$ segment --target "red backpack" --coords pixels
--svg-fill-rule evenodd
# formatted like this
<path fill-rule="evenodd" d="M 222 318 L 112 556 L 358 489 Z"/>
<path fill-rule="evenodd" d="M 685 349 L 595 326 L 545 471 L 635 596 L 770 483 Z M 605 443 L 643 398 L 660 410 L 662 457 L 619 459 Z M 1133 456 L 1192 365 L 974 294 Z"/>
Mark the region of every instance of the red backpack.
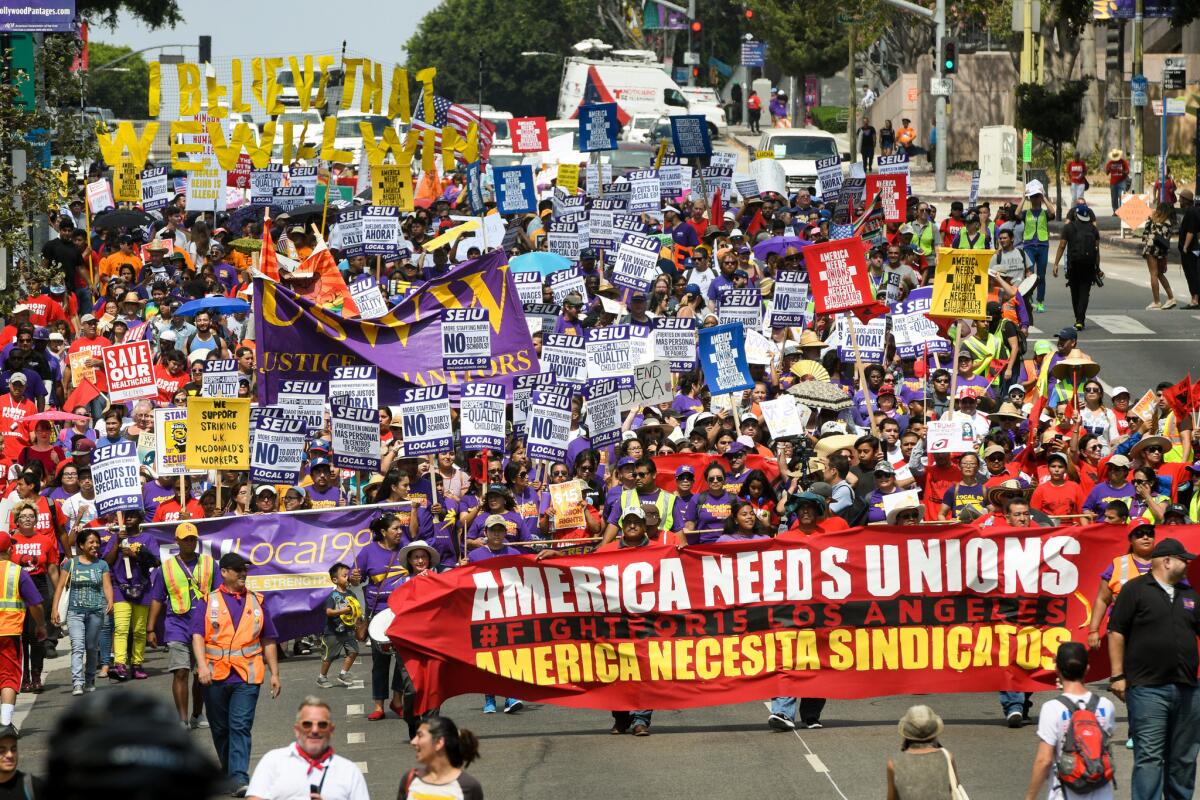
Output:
<path fill-rule="evenodd" d="M 1100 724 L 1096 714 L 1100 697 L 1093 693 L 1088 702 L 1082 708 L 1075 700 L 1063 695 L 1057 699 L 1068 709 L 1070 716 L 1064 736 L 1061 754 L 1056 764 L 1056 773 L 1061 785 L 1078 794 L 1089 793 L 1113 780 L 1113 770 L 1109 745 L 1109 735 Z"/>

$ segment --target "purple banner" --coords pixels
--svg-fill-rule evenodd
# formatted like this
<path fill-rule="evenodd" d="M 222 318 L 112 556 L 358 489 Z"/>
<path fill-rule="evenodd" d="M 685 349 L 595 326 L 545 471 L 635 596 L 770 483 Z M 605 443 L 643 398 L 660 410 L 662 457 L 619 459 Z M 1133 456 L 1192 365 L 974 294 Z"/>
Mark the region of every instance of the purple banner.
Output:
<path fill-rule="evenodd" d="M 202 550 L 217 559 L 225 552 L 238 552 L 251 562 L 248 572 L 247 585 L 251 590 L 264 593 L 274 617 L 280 641 L 322 632 L 324 624 L 323 604 L 333 587 L 327 570 L 337 562 L 353 566 L 358 551 L 372 540 L 369 523 L 383 512 L 408 503 L 393 503 L 374 506 L 359 506 L 313 511 L 261 514 L 193 520 L 199 531 Z M 158 539 L 160 558 L 175 554 L 174 533 L 177 522 L 144 524 L 141 529 Z"/>
<path fill-rule="evenodd" d="M 452 401 L 457 402 L 458 386 L 478 379 L 505 383 L 510 398 L 514 376 L 539 372 L 539 366 L 520 301 L 503 252 L 497 250 L 464 263 L 444 275 L 420 285 L 415 292 L 375 320 L 346 319 L 310 303 L 283 286 L 260 279 L 255 290 L 255 328 L 259 358 L 259 404 L 274 405 L 285 380 L 326 380 L 335 365 L 372 364 L 378 366 L 380 404 L 398 404 L 402 387 L 449 384 Z M 488 369 L 448 372 L 443 367 L 440 334 L 441 313 L 448 308 L 486 308 L 491 326 L 493 356 Z"/>

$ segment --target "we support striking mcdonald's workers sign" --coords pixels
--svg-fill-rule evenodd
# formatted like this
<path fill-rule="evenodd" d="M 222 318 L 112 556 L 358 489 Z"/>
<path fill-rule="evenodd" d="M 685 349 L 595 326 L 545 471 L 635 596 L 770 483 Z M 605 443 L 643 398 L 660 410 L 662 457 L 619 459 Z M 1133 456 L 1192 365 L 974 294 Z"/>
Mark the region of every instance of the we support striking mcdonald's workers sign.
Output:
<path fill-rule="evenodd" d="M 986 307 L 988 292 L 988 267 L 994 251 L 939 249 L 933 286 L 933 297 L 928 316 L 982 320 L 987 318 Z"/>
<path fill-rule="evenodd" d="M 189 470 L 250 470 L 250 400 L 246 398 L 213 398 L 189 397 L 187 404 L 187 434 L 185 464 Z"/>
<path fill-rule="evenodd" d="M 1054 656 L 1061 642 L 1085 639 L 1097 575 L 1127 548 L 1125 527 L 988 528 L 959 525 L 933 528 L 861 528 L 813 537 L 691 546 L 682 550 L 657 544 L 540 561 L 531 556 L 502 557 L 409 581 L 388 598 L 396 617 L 388 632 L 421 694 L 417 706 L 427 710 L 461 693 L 494 693 L 587 708 L 682 708 L 787 695 L 850 698 L 923 692 L 1036 691 L 1054 688 Z M 1105 674 L 1104 658 L 1096 657 L 1092 674 Z"/>

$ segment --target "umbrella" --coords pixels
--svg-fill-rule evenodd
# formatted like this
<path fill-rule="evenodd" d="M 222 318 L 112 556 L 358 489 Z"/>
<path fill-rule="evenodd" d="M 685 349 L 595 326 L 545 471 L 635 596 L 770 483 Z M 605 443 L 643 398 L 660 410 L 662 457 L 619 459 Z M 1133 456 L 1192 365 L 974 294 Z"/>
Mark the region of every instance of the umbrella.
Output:
<path fill-rule="evenodd" d="M 538 272 L 544 278 L 553 273 L 572 267 L 572 261 L 560 255 L 544 251 L 538 251 L 520 255 L 512 258 L 509 263 L 512 272 Z"/>
<path fill-rule="evenodd" d="M 221 296 L 211 296 L 187 302 L 173 313 L 177 316 L 192 316 L 201 311 L 206 311 L 224 314 L 229 314 L 250 311 L 250 306 L 246 301 L 234 298 L 229 298 Z"/>
<path fill-rule="evenodd" d="M 228 246 L 232 249 L 247 253 L 260 252 L 262 247 L 262 239 L 247 237 L 243 237 L 231 241 Z"/>
<path fill-rule="evenodd" d="M 23 420 L 30 421 L 70 422 L 79 421 L 90 421 L 89 417 L 75 414 L 55 409 L 52 409 L 27 416 Z"/>
<path fill-rule="evenodd" d="M 851 407 L 851 401 L 842 388 L 828 382 L 812 380 L 798 383 L 789 388 L 788 392 L 792 394 L 803 404 L 814 408 L 837 412 Z"/>
<path fill-rule="evenodd" d="M 92 223 L 92 229 L 99 231 L 111 230 L 118 228 L 137 228 L 156 224 L 156 219 L 144 211 L 129 209 L 122 209 L 96 215 Z"/>
<path fill-rule="evenodd" d="M 753 247 L 754 256 L 761 261 L 765 261 L 768 255 L 774 253 L 782 257 L 786 254 L 786 250 L 790 247 L 799 250 L 811 244 L 811 242 L 794 236 L 776 236 L 759 243 Z"/>

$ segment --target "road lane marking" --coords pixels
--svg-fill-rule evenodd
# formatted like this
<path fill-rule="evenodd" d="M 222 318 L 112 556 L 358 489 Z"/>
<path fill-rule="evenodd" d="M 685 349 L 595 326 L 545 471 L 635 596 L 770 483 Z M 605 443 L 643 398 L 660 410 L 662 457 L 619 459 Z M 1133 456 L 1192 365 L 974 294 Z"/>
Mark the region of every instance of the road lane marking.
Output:
<path fill-rule="evenodd" d="M 1044 331 L 1038 327 L 1034 325 L 1030 325 L 1028 328 L 1028 333 L 1036 335 L 1044 334 Z"/>
<path fill-rule="evenodd" d="M 847 796 L 843 793 L 829 770 L 817 754 L 814 753 L 806 741 L 800 733 L 799 728 L 792 731 L 803 746 L 806 751 L 805 757 L 808 762 L 814 771 L 825 776 L 830 783 L 833 789 L 842 800 L 848 800 Z M 771 707 L 770 702 L 764 701 L 763 704 L 770 713 Z"/>
<path fill-rule="evenodd" d="M 361 715 L 364 713 L 364 704 L 352 704 L 346 706 L 346 713 L 347 717 Z"/>
<path fill-rule="evenodd" d="M 1139 321 L 1127 315 L 1102 315 L 1088 314 L 1088 320 L 1098 325 L 1111 334 L 1154 334 L 1152 330 Z"/>
<path fill-rule="evenodd" d="M 366 734 L 363 732 L 351 732 L 346 735 L 347 744 L 361 744 L 366 742 Z"/>
<path fill-rule="evenodd" d="M 368 762 L 362 761 L 364 762 L 354 762 L 356 766 L 363 775 L 368 774 Z"/>

